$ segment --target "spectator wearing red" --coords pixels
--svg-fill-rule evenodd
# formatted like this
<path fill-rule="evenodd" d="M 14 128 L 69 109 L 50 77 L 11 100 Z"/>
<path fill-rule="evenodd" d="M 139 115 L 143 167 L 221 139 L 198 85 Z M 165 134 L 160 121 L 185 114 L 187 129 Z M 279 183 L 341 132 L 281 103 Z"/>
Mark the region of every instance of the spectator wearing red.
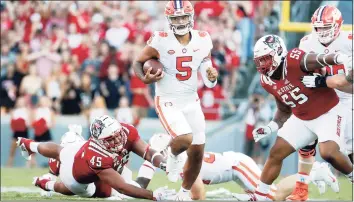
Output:
<path fill-rule="evenodd" d="M 112 46 L 118 49 L 125 43 L 129 36 L 130 31 L 129 30 L 129 29 L 123 26 L 124 24 L 124 17 L 120 14 L 118 13 L 112 17 L 111 21 L 109 24 L 109 28 L 106 33 L 105 38 L 110 46 Z"/>
<path fill-rule="evenodd" d="M 16 150 L 16 142 L 18 137 L 28 138 L 28 127 L 30 123 L 30 111 L 27 106 L 26 101 L 24 97 L 19 97 L 17 100 L 15 108 L 11 113 L 11 129 L 13 133 L 13 136 L 11 145 L 9 158 L 7 162 L 7 166 L 11 167 L 13 166 L 14 158 Z"/>
<path fill-rule="evenodd" d="M 225 95 L 221 85 L 217 84 L 214 88 L 209 88 L 203 85 L 198 91 L 198 94 L 201 101 L 202 110 L 204 114 L 206 120 L 212 120 L 216 121 L 217 120 L 221 120 L 221 105 L 220 103 L 225 99 Z"/>
<path fill-rule="evenodd" d="M 201 15 L 204 12 L 206 12 L 209 17 L 218 17 L 223 11 L 226 5 L 226 2 L 214 1 L 199 1 L 194 4 L 195 15 L 197 16 Z"/>
<path fill-rule="evenodd" d="M 132 95 L 132 107 L 134 111 L 134 114 L 136 114 L 138 120 L 147 116 L 148 111 L 149 107 L 153 107 L 154 105 L 153 99 L 150 93 L 150 91 L 149 87 L 140 80 L 135 74 L 131 68 L 131 77 L 130 84 Z"/>
<path fill-rule="evenodd" d="M 132 43 L 136 42 L 137 37 L 139 36 L 143 36 L 144 43 L 145 41 L 146 43 L 151 36 L 152 35 L 151 30 L 149 30 L 147 26 L 149 22 L 149 16 L 144 12 L 140 12 L 135 19 L 133 24 L 127 24 L 124 26 L 128 28 L 130 32 L 128 37 L 128 41 L 132 42 Z"/>
<path fill-rule="evenodd" d="M 87 2 L 79 2 L 78 4 L 74 2 L 70 5 L 69 10 L 68 16 L 67 18 L 68 24 L 73 24 L 75 25 L 78 32 L 78 33 L 82 33 L 84 34 L 88 33 L 89 29 L 89 23 L 91 19 L 91 18 L 90 14 L 86 8 L 87 8 Z"/>
<path fill-rule="evenodd" d="M 35 137 L 34 140 L 38 142 L 44 142 L 52 140 L 50 129 L 54 126 L 54 113 L 51 108 L 51 101 L 48 97 L 44 96 L 40 98 L 38 107 L 35 110 L 34 108 L 33 117 L 34 115 L 33 120 L 32 126 L 34 130 Z"/>

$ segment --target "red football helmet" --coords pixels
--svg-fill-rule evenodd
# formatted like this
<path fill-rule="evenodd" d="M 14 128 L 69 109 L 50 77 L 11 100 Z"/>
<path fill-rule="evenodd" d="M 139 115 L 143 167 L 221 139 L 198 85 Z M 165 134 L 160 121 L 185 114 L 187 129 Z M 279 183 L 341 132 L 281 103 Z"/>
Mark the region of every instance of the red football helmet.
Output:
<path fill-rule="evenodd" d="M 326 5 L 318 8 L 313 15 L 311 19 L 312 24 L 314 32 L 316 33 L 320 42 L 324 44 L 328 44 L 332 42 L 339 34 L 341 26 L 343 22 L 343 21 L 341 13 L 336 7 L 328 5 Z"/>
<path fill-rule="evenodd" d="M 193 27 L 194 23 L 193 19 L 194 15 L 194 10 L 193 6 L 189 1 L 175 0 L 174 1 L 170 1 L 166 4 L 165 11 L 165 16 L 166 16 L 170 26 L 170 28 L 175 34 L 180 35 L 184 35 L 188 33 Z"/>

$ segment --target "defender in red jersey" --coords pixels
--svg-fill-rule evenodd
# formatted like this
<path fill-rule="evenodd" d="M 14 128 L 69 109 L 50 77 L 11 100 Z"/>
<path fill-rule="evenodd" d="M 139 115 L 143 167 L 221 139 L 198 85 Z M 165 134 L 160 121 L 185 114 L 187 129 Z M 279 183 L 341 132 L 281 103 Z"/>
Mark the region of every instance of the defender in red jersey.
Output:
<path fill-rule="evenodd" d="M 280 172 L 283 160 L 292 153 L 318 139 L 321 157 L 338 170 L 345 174 L 352 179 L 352 173 L 353 169 L 348 157 L 341 153 L 339 147 L 340 139 L 344 126 L 344 111 L 340 106 L 338 97 L 333 89 L 324 88 L 322 89 L 310 89 L 305 87 L 301 82 L 301 77 L 311 74 L 316 74 L 324 66 L 340 64 L 347 62 L 349 57 L 340 53 L 336 54 L 322 54 L 306 53 L 299 49 L 295 48 L 288 52 L 284 43 L 280 37 L 273 35 L 267 35 L 258 40 L 254 49 L 254 59 L 257 69 L 261 74 L 261 83 L 263 88 L 273 95 L 276 99 L 277 107 L 277 111 L 273 119 L 268 125 L 257 128 L 253 131 L 253 136 L 256 141 L 279 130 L 277 139 L 271 151 L 261 176 L 260 182 L 256 191 L 257 200 L 268 200 L 272 198 L 269 196 L 270 186 L 278 176 Z"/>
<path fill-rule="evenodd" d="M 102 116 L 95 119 L 90 128 L 91 135 L 90 140 L 69 145 L 64 148 L 57 144 L 48 142 L 44 143 L 38 143 L 28 139 L 23 138 L 19 138 L 17 144 L 22 150 L 22 156 L 27 157 L 34 153 L 39 153 L 46 157 L 55 159 L 61 162 L 59 176 L 62 182 L 53 184 L 37 179 L 36 185 L 46 190 L 55 191 L 67 195 L 78 195 L 84 197 L 93 197 L 97 188 L 95 184 L 100 183 L 105 184 L 121 193 L 132 197 L 139 198 L 161 200 L 166 200 L 167 197 L 173 194 L 172 190 L 168 190 L 164 187 L 156 190 L 154 192 L 136 187 L 125 182 L 120 174 L 123 170 L 123 166 L 128 162 L 130 150 L 131 151 L 149 161 L 158 167 L 165 170 L 165 163 L 162 155 L 149 147 L 145 142 L 141 140 L 136 129 L 133 126 L 121 123 L 114 119 L 108 116 Z"/>

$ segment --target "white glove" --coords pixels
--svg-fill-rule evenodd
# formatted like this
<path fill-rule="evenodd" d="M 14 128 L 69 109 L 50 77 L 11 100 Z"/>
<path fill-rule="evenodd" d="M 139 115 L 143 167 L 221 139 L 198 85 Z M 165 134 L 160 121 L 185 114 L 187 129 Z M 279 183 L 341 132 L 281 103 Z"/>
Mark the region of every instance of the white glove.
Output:
<path fill-rule="evenodd" d="M 324 194 L 326 191 L 326 183 L 323 181 L 314 181 L 311 183 L 316 184 L 314 185 L 318 188 L 320 195 Z"/>
<path fill-rule="evenodd" d="M 77 124 L 69 124 L 68 127 L 69 131 L 72 132 L 76 133 L 77 134 L 80 136 L 82 136 L 82 126 Z"/>
<path fill-rule="evenodd" d="M 279 128 L 278 124 L 276 122 L 272 121 L 266 126 L 262 126 L 258 127 L 257 128 L 253 130 L 252 135 L 253 133 L 253 137 L 255 141 L 256 142 L 260 141 L 259 140 L 268 136 L 273 132 L 276 132 Z"/>
<path fill-rule="evenodd" d="M 176 191 L 173 189 L 168 189 L 168 187 L 166 186 L 162 187 L 161 187 L 157 189 L 153 192 L 153 196 L 154 200 L 158 201 L 171 199 L 172 196 L 176 195 Z"/>
<path fill-rule="evenodd" d="M 302 81 L 302 82 L 306 87 L 311 88 L 315 88 L 316 86 L 316 81 L 315 83 L 316 78 L 318 75 L 310 75 L 306 76 L 303 76 Z"/>
<path fill-rule="evenodd" d="M 353 69 L 353 59 L 352 55 L 348 55 L 350 56 L 343 54 L 339 53 L 336 58 L 336 63 L 339 64 L 343 64 L 345 68 L 346 71 L 348 72 Z"/>
<path fill-rule="evenodd" d="M 315 162 L 312 169 L 310 174 L 311 180 L 319 189 L 320 193 L 324 193 L 326 189 L 322 187 L 324 183 L 331 187 L 332 190 L 337 193 L 339 192 L 339 184 L 337 179 L 331 171 L 326 162 L 321 163 L 317 162 Z"/>

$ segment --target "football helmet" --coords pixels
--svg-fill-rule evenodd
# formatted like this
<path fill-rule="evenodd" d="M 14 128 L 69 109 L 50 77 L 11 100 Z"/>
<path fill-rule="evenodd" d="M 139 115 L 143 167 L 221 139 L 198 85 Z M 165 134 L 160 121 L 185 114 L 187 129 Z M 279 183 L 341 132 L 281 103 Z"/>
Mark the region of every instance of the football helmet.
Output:
<path fill-rule="evenodd" d="M 180 35 L 184 35 L 186 34 L 193 28 L 194 24 L 194 19 L 193 21 L 194 13 L 194 9 L 192 4 L 188 1 L 177 0 L 173 0 L 168 2 L 165 7 L 165 12 L 164 12 L 169 24 L 170 28 L 175 34 Z"/>
<path fill-rule="evenodd" d="M 340 33 L 340 29 L 343 23 L 343 20 L 341 12 L 334 6 L 326 5 L 318 8 L 314 13 L 311 19 L 313 30 L 317 35 L 320 42 L 324 44 L 328 44 L 332 42 L 339 34 Z"/>
<path fill-rule="evenodd" d="M 94 119 L 94 120 L 90 126 L 91 140 L 95 142 L 104 149 L 112 153 L 120 153 L 123 149 L 127 141 L 127 133 L 120 123 L 115 119 L 109 116 L 105 115 L 104 115 Z"/>
<path fill-rule="evenodd" d="M 167 148 L 171 140 L 171 136 L 167 134 L 161 133 L 156 133 L 149 139 L 149 143 L 152 149 L 157 150 L 155 151 L 160 152 L 165 156 L 167 155 Z"/>
<path fill-rule="evenodd" d="M 287 54 L 287 49 L 283 40 L 283 39 L 278 36 L 274 35 L 266 35 L 259 39 L 256 43 L 254 47 L 254 61 L 256 65 L 257 70 L 262 74 L 263 74 L 267 76 L 271 76 L 274 72 L 280 65 L 285 58 Z"/>

